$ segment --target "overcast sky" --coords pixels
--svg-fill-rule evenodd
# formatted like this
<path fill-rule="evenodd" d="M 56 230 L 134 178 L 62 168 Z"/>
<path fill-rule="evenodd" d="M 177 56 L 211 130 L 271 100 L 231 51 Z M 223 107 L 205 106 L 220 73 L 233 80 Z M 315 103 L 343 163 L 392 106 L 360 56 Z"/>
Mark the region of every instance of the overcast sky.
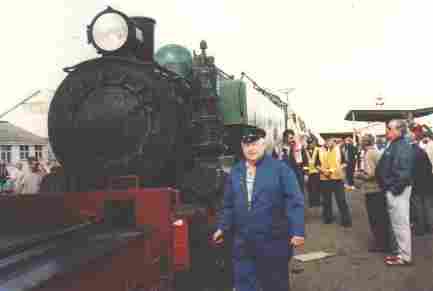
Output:
<path fill-rule="evenodd" d="M 210 53 L 214 55 L 218 66 L 237 77 L 244 70 L 263 87 L 275 89 L 297 88 L 290 96 L 290 102 L 314 129 L 337 129 L 343 126 L 343 118 L 348 108 L 357 105 L 373 105 L 378 94 L 383 96 L 387 105 L 433 105 L 433 87 L 431 82 L 433 66 L 433 16 L 433 0 L 319 0 L 215 1 L 171 0 L 145 1 L 129 0 L 115 1 L 79 0 L 73 1 L 57 0 L 50 1 L 13 1 L 9 1 L 0 20 L 3 36 L 0 67 L 2 86 L 0 113 L 38 89 L 55 89 L 64 77 L 62 69 L 95 55 L 93 48 L 86 43 L 85 29 L 95 14 L 104 9 L 109 5 L 130 15 L 152 17 L 157 21 L 156 32 L 156 48 L 169 43 L 177 43 L 197 50 L 201 39 L 207 40 Z"/>

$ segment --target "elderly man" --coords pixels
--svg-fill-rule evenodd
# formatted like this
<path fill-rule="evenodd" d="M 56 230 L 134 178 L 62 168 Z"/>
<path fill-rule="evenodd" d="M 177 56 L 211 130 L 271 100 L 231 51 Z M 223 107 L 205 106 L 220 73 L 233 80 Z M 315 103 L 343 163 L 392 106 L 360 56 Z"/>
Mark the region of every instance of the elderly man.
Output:
<path fill-rule="evenodd" d="M 265 154 L 264 130 L 254 129 L 246 133 L 242 138 L 241 142 L 244 159 L 233 167 L 226 183 L 223 206 L 223 210 L 218 229 L 214 234 L 213 238 L 216 243 L 222 243 L 225 233 L 232 231 L 234 235 L 233 252 L 234 276 L 234 284 L 237 291 L 287 291 L 289 287 L 289 275 L 288 264 L 292 254 L 292 247 L 302 246 L 304 242 L 304 199 L 297 182 L 294 172 L 284 163 Z"/>
<path fill-rule="evenodd" d="M 397 244 L 396 255 L 385 257 L 385 263 L 390 266 L 410 264 L 412 259 L 411 246 L 411 238 L 410 219 L 409 214 L 413 167 L 414 163 L 414 157 L 413 150 L 406 137 L 407 131 L 407 126 L 405 121 L 401 120 L 393 120 L 388 123 L 387 130 L 387 138 L 389 141 L 389 145 L 384 151 L 380 160 L 376 168 L 376 176 L 380 187 L 386 196 L 390 220 Z"/>

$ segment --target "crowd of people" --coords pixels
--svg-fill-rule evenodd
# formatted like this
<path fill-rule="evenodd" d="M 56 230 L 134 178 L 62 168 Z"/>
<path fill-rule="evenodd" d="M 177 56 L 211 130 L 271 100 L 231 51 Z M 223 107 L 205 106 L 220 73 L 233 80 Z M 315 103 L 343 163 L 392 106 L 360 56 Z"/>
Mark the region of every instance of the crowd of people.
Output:
<path fill-rule="evenodd" d="M 48 177 L 60 169 L 62 167 L 55 161 L 49 161 L 43 162 L 39 161 L 34 157 L 30 157 L 25 161 L 21 161 L 14 164 L 8 164 L 4 161 L 0 159 L 0 193 L 3 195 L 12 195 L 35 194 L 40 192 L 47 188 L 44 184 Z"/>
<path fill-rule="evenodd" d="M 340 224 L 346 228 L 352 227 L 352 217 L 345 192 L 358 188 L 365 194 L 368 217 L 375 243 L 370 247 L 369 251 L 388 253 L 383 262 L 389 266 L 412 265 L 412 233 L 420 235 L 433 232 L 433 195 L 429 195 L 433 181 L 433 135 L 427 134 L 406 120 L 391 120 L 387 125 L 385 138 L 377 138 L 370 134 L 363 135 L 356 146 L 350 136 L 344 140 L 329 137 L 322 145 L 313 137 L 297 137 L 294 131 L 289 129 L 284 132 L 282 142 L 275 147 L 271 156 L 265 153 L 265 132 L 259 129 L 242 137 L 241 146 L 244 158 L 233 167 L 226 183 L 222 210 L 213 240 L 217 243 L 222 243 L 228 232 L 234 235 L 233 259 L 234 265 L 234 283 L 236 290 L 244 291 L 269 290 L 287 290 L 288 282 L 287 262 L 292 257 L 292 248 L 304 245 L 304 200 L 308 201 L 309 207 L 321 207 L 323 223 L 329 224 L 334 222 L 332 197 L 334 196 L 340 215 Z"/>
<path fill-rule="evenodd" d="M 385 257 L 385 264 L 390 265 L 407 265 L 412 263 L 411 246 L 412 232 L 416 235 L 432 234 L 433 230 L 433 195 L 429 194 L 433 186 L 433 135 L 421 130 L 419 125 L 403 120 L 393 120 L 388 123 L 385 137 L 376 137 L 370 134 L 363 135 L 356 146 L 350 136 L 344 139 L 330 138 L 321 144 L 312 137 L 297 137 L 291 129 L 284 131 L 282 142 L 273 150 L 273 157 L 283 161 L 294 171 L 302 192 L 307 194 L 309 207 L 321 207 L 323 223 L 328 224 L 334 222 L 332 196 L 334 196 L 341 218 L 340 224 L 344 227 L 352 227 L 352 219 L 345 192 L 359 188 L 360 192 L 366 194 L 366 203 L 369 221 L 375 242 L 368 251 L 388 252 L 392 254 Z"/>
<path fill-rule="evenodd" d="M 334 195 L 337 205 L 341 215 L 341 225 L 345 227 L 352 227 L 352 220 L 345 193 L 346 189 L 351 190 L 355 190 L 354 179 L 354 175 L 360 155 L 360 150 L 353 144 L 353 140 L 349 137 L 344 140 L 335 138 L 329 138 L 323 144 L 319 144 L 318 140 L 312 137 L 308 137 L 304 138 L 296 136 L 294 130 L 288 129 L 283 134 L 282 142 L 276 146 L 272 154 L 274 158 L 281 160 L 287 164 L 296 174 L 297 180 L 302 192 L 308 192 L 308 201 L 309 207 L 318 207 L 322 206 L 323 210 L 322 212 L 323 222 L 329 224 L 334 222 L 332 196 Z"/>

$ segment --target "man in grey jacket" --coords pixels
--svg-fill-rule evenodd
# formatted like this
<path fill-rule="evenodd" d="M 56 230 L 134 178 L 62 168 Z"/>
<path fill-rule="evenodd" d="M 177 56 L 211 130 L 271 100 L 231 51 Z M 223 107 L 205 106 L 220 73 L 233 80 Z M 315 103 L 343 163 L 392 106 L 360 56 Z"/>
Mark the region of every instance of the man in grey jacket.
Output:
<path fill-rule="evenodd" d="M 389 266 L 410 264 L 412 259 L 411 246 L 411 234 L 409 213 L 412 182 L 412 177 L 414 161 L 414 156 L 412 147 L 406 138 L 407 130 L 407 125 L 405 121 L 401 120 L 393 120 L 388 123 L 387 130 L 387 138 L 390 142 L 384 151 L 376 169 L 376 176 L 379 186 L 386 195 L 387 204 L 391 223 L 397 244 L 396 255 L 385 257 L 385 263 Z"/>

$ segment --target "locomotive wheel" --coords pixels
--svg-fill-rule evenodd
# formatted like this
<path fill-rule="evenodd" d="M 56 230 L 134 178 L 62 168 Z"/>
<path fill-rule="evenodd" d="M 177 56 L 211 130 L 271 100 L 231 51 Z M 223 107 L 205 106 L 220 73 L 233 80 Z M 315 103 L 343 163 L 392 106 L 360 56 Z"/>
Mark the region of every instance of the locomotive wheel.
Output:
<path fill-rule="evenodd" d="M 179 99 L 175 93 L 173 82 L 158 71 L 154 64 L 138 63 L 122 59 L 105 57 L 80 64 L 65 79 L 56 92 L 50 107 L 48 118 L 49 137 L 54 152 L 67 170 L 82 175 L 120 175 L 137 174 L 151 181 L 157 176 L 168 160 L 172 158 L 174 147 L 179 133 L 175 131 L 183 121 L 179 113 Z"/>

